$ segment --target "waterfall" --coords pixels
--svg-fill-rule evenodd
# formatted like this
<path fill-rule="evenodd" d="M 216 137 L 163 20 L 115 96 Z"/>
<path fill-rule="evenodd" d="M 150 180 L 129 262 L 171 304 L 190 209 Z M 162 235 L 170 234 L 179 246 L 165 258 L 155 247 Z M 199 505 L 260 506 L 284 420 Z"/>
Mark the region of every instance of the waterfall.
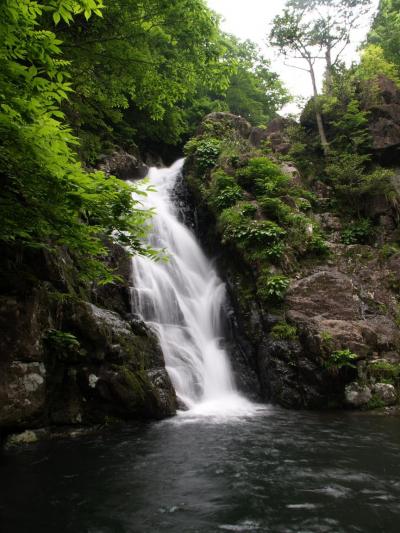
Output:
<path fill-rule="evenodd" d="M 179 400 L 189 411 L 201 414 L 239 414 L 250 410 L 252 404 L 237 393 L 227 353 L 221 345 L 222 337 L 221 318 L 225 296 L 225 286 L 218 277 L 214 267 L 206 257 L 192 232 L 178 220 L 176 207 L 171 199 L 171 193 L 182 170 L 184 160 L 180 159 L 169 168 L 151 168 L 148 177 L 149 183 L 154 191 L 147 193 L 147 198 L 141 200 L 145 208 L 154 208 L 155 212 L 148 241 L 152 247 L 165 250 L 168 260 L 156 262 L 146 257 L 133 257 L 133 281 L 132 298 L 135 311 L 148 326 L 157 334 L 164 356 L 167 369 Z"/>

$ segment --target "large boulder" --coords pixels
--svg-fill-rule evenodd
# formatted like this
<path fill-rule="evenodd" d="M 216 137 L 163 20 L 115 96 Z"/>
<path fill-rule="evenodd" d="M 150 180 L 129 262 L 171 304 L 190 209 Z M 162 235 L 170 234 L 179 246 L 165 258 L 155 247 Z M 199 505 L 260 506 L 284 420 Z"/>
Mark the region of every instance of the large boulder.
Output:
<path fill-rule="evenodd" d="M 132 180 L 144 178 L 148 172 L 148 166 L 141 160 L 139 156 L 133 155 L 122 150 L 118 150 L 113 152 L 110 156 L 105 157 L 97 167 L 109 175 L 114 175 L 122 180 Z"/>
<path fill-rule="evenodd" d="M 248 139 L 251 131 L 251 125 L 244 117 L 227 112 L 214 112 L 205 116 L 198 130 L 197 134 L 200 135 L 212 129 L 217 135 L 218 132 L 223 133 L 227 128 L 237 132 L 243 139 Z"/>
<path fill-rule="evenodd" d="M 292 283 L 287 298 L 287 303 L 290 310 L 290 317 L 296 320 L 308 320 L 315 317 L 343 320 L 358 320 L 361 316 L 361 303 L 356 291 L 354 284 L 350 277 L 333 268 L 324 269 Z"/>
<path fill-rule="evenodd" d="M 295 122 L 291 120 L 283 117 L 276 117 L 265 127 L 253 127 L 250 132 L 249 141 L 251 145 L 258 148 L 262 146 L 262 144 L 268 142 L 271 147 L 273 152 L 284 154 L 288 153 L 291 147 L 290 141 L 286 131 L 288 127 Z"/>
<path fill-rule="evenodd" d="M 43 363 L 35 362 L 28 363 L 19 361 L 13 361 L 9 363 L 0 363 L 0 428 L 3 426 L 17 426 L 28 422 L 35 423 L 38 419 L 43 418 L 46 398 L 46 369 Z"/>
<path fill-rule="evenodd" d="M 370 387 L 366 385 L 362 385 L 356 382 L 352 382 L 346 386 L 345 391 L 345 398 L 346 404 L 350 407 L 357 408 L 365 406 L 371 401 L 372 397 L 372 392 Z"/>
<path fill-rule="evenodd" d="M 164 364 L 163 354 L 155 336 L 143 323 L 133 317 L 129 297 L 130 259 L 121 248 L 110 246 L 109 266 L 115 266 L 125 280 L 106 289 L 91 291 L 88 287 L 72 297 L 64 298 L 55 292 L 53 282 L 47 279 L 56 277 L 57 269 L 40 269 L 43 277 L 30 292 L 12 292 L 0 298 L 0 433 L 56 425 L 82 425 L 101 424 L 110 419 L 160 418 L 173 415 L 176 410 L 176 397 Z"/>

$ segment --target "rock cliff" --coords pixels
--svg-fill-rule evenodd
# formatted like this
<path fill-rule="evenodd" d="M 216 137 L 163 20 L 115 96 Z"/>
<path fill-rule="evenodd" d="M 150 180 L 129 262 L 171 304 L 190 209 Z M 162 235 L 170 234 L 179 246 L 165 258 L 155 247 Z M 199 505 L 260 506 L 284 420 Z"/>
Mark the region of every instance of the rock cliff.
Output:
<path fill-rule="evenodd" d="M 27 429 L 62 426 L 84 426 L 106 424 L 119 419 L 158 418 L 174 415 L 176 407 L 175 394 L 164 366 L 163 356 L 155 336 L 132 314 L 129 291 L 130 259 L 122 248 L 110 244 L 108 260 L 121 276 L 121 282 L 99 287 L 73 283 L 75 266 L 66 252 L 51 256 L 44 252 L 38 252 L 22 260 L 20 282 L 3 288 L 0 303 L 0 431 L 2 435 Z M 22 264 L 31 277 L 22 279 Z"/>
<path fill-rule="evenodd" d="M 284 121 L 278 120 L 264 130 L 244 124 L 243 119 L 222 113 L 214 114 L 205 118 L 196 138 L 188 142 L 185 180 L 192 197 L 200 237 L 212 254 L 217 255 L 220 272 L 226 281 L 233 307 L 235 339 L 241 353 L 234 355 L 234 363 L 242 388 L 256 390 L 253 379 L 255 374 L 264 398 L 291 408 L 352 407 L 380 407 L 396 403 L 400 371 L 399 299 L 398 284 L 400 253 L 391 243 L 397 238 L 397 212 L 395 204 L 382 197 L 373 197 L 365 208 L 376 225 L 372 238 L 366 244 L 354 244 L 346 237 L 346 224 L 332 207 L 331 191 L 320 182 L 305 183 L 291 161 L 279 159 L 279 155 L 286 152 L 287 139 L 284 132 Z M 252 379 L 243 380 L 246 366 Z"/>

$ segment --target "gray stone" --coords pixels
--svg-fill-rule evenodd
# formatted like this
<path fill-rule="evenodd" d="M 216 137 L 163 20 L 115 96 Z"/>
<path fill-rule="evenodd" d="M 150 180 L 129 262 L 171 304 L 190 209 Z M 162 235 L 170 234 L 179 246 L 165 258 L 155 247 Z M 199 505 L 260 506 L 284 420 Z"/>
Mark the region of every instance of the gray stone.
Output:
<path fill-rule="evenodd" d="M 18 361 L 11 362 L 13 363 L 0 365 L 0 426 L 4 425 L 23 426 L 28 422 L 40 415 L 44 406 L 46 397 L 46 385 L 45 381 L 46 375 L 46 370 L 43 364 L 38 362 L 32 363 L 26 363 Z"/>
<path fill-rule="evenodd" d="M 348 384 L 345 388 L 345 400 L 347 404 L 352 407 L 360 407 L 366 405 L 371 400 L 372 396 L 371 388 L 365 385 L 361 385 L 355 382 Z"/>
<path fill-rule="evenodd" d="M 208 129 L 206 128 L 214 124 L 218 124 L 225 128 L 229 128 L 236 131 L 242 137 L 246 139 L 249 137 L 252 128 L 250 123 L 244 118 L 240 116 L 227 112 L 214 112 L 207 115 L 203 120 L 198 131 L 199 135 Z"/>
<path fill-rule="evenodd" d="M 132 180 L 144 178 L 148 172 L 148 166 L 142 162 L 140 158 L 134 155 L 128 153 L 122 150 L 114 152 L 109 156 L 99 165 L 99 169 L 106 173 L 106 174 L 113 175 L 123 180 Z"/>
<path fill-rule="evenodd" d="M 383 402 L 385 406 L 389 406 L 394 405 L 397 401 L 397 396 L 395 387 L 393 385 L 385 383 L 376 383 L 372 389 L 373 393 L 376 397 L 378 399 Z"/>

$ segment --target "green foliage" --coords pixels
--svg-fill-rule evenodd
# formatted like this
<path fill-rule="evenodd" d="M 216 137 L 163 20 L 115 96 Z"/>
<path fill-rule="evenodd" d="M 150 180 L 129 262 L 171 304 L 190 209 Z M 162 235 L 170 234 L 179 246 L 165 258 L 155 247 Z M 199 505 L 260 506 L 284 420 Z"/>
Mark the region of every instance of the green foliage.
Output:
<path fill-rule="evenodd" d="M 289 177 L 284 174 L 279 166 L 268 158 L 264 157 L 250 158 L 245 167 L 237 171 L 237 176 L 239 184 L 247 190 L 254 192 L 259 195 L 278 196 L 283 194 L 287 191 L 289 184 Z"/>
<path fill-rule="evenodd" d="M 104 130 L 103 139 L 111 136 L 120 144 L 124 142 L 124 132 L 131 127 L 137 141 L 147 140 L 177 143 L 188 130 L 188 125 L 198 93 L 203 86 L 223 97 L 229 82 L 229 76 L 234 68 L 233 64 L 222 60 L 226 50 L 219 27 L 218 17 L 207 8 L 203 0 L 179 0 L 172 2 L 125 0 L 121 2 L 108 2 L 102 18 L 97 17 L 88 24 L 80 19 L 69 25 L 60 25 L 59 34 L 64 43 L 65 54 L 71 65 L 74 93 L 72 100 L 66 109 L 70 121 L 77 135 L 82 129 L 90 135 Z"/>
<path fill-rule="evenodd" d="M 260 247 L 252 249 L 247 250 L 246 256 L 251 263 L 262 263 L 260 264 L 269 263 L 279 264 L 285 252 L 286 248 L 284 242 L 280 241 L 273 244 L 271 244 L 266 247 Z"/>
<path fill-rule="evenodd" d="M 278 198 L 260 197 L 259 200 L 259 204 L 261 208 L 264 215 L 269 218 L 279 223 L 279 224 L 283 224 L 289 220 L 292 211 L 290 207 Z"/>
<path fill-rule="evenodd" d="M 342 207 L 349 207 L 354 212 L 358 212 L 362 211 L 363 201 L 377 195 L 389 195 L 393 188 L 391 181 L 392 172 L 378 167 L 374 170 L 368 171 L 366 167 L 369 157 L 365 155 L 345 153 L 336 153 L 330 160 L 326 168 L 328 180 L 332 185 L 338 199 Z"/>
<path fill-rule="evenodd" d="M 59 330 L 51 329 L 47 333 L 46 340 L 55 347 L 60 347 L 79 348 L 80 344 L 76 336 L 70 333 Z"/>
<path fill-rule="evenodd" d="M 285 340 L 294 341 L 298 340 L 298 334 L 296 326 L 292 326 L 286 322 L 279 322 L 274 325 L 271 331 L 271 337 L 276 340 Z"/>
<path fill-rule="evenodd" d="M 322 346 L 325 348 L 331 347 L 333 339 L 333 337 L 331 333 L 327 331 L 324 331 L 320 332 L 320 335 Z"/>
<path fill-rule="evenodd" d="M 239 112 L 256 123 L 268 120 L 289 99 L 277 75 L 271 71 L 269 64 L 253 43 L 240 41 L 221 32 L 218 15 L 208 8 L 205 0 L 177 0 L 170 2 L 155 0 L 108 1 L 101 17 L 92 17 L 89 25 L 83 16 L 75 19 L 73 24 L 58 24 L 57 31 L 64 44 L 65 56 L 71 63 L 73 95 L 65 109 L 75 135 L 87 138 L 93 137 L 95 141 L 83 144 L 80 153 L 83 158 L 93 157 L 92 148 L 98 143 L 105 150 L 109 141 L 125 147 L 133 138 L 138 145 L 148 147 L 149 143 L 160 144 L 179 144 L 194 132 L 203 115 L 215 111 L 228 111 Z M 48 17 L 48 28 L 53 29 L 55 21 Z"/>
<path fill-rule="evenodd" d="M 47 7 L 34 1 L 16 2 L 9 0 L 0 5 L 0 30 L 5 39 L 0 48 L 0 133 L 2 141 L 0 148 L 0 162 L 2 185 L 0 196 L 0 243 L 16 250 L 28 248 L 45 248 L 51 252 L 62 246 L 70 251 L 79 265 L 81 279 L 102 282 L 110 281 L 114 276 L 100 259 L 107 253 L 102 241 L 105 236 L 130 248 L 132 252 L 153 253 L 141 244 L 145 221 L 149 216 L 132 197 L 133 188 L 113 177 L 107 177 L 101 172 L 86 173 L 76 160 L 74 148 L 78 142 L 65 122 L 59 103 L 66 101 L 71 88 L 68 62 L 60 58 L 60 41 L 53 32 L 43 29 L 43 18 L 47 12 L 68 22 L 72 16 L 82 13 L 87 20 L 93 11 L 98 15 L 102 2 L 68 0 L 49 3 Z"/>
<path fill-rule="evenodd" d="M 257 294 L 262 300 L 273 303 L 279 303 L 284 299 L 285 295 L 290 283 L 290 281 L 286 276 L 282 275 L 271 275 L 269 271 L 265 270 L 267 271 L 262 272 L 258 279 L 258 287 Z"/>
<path fill-rule="evenodd" d="M 307 246 L 307 251 L 309 254 L 324 257 L 330 254 L 330 250 L 328 245 L 324 237 L 318 232 L 316 230 L 308 241 Z"/>
<path fill-rule="evenodd" d="M 400 10 L 400 4 L 399 0 L 380 0 L 379 7 L 368 36 L 368 43 L 380 46 L 383 51 L 385 60 L 395 65 L 397 69 L 397 75 L 400 75 L 400 20 L 398 15 Z"/>
<path fill-rule="evenodd" d="M 301 213 L 293 213 L 290 218 L 290 225 L 288 226 L 287 241 L 293 251 L 300 257 L 308 255 L 319 256 L 326 256 L 329 252 L 329 248 L 317 224 L 312 220 Z"/>
<path fill-rule="evenodd" d="M 400 247 L 398 244 L 394 243 L 386 243 L 380 248 L 379 253 L 379 258 L 383 261 L 388 259 L 394 255 L 400 252 Z"/>
<path fill-rule="evenodd" d="M 241 188 L 237 184 L 235 178 L 226 174 L 223 171 L 219 170 L 214 172 L 212 176 L 211 185 L 208 192 L 210 205 L 214 207 L 218 212 L 234 205 L 244 197 Z"/>
<path fill-rule="evenodd" d="M 367 373 L 370 379 L 372 379 L 376 382 L 387 383 L 391 384 L 395 386 L 400 386 L 400 363 L 392 363 L 383 359 L 379 359 L 381 360 L 374 361 L 369 364 L 367 369 Z"/>
<path fill-rule="evenodd" d="M 370 410 L 374 409 L 378 409 L 382 408 L 386 406 L 385 402 L 377 395 L 375 394 L 373 394 L 371 398 L 366 405 L 366 409 L 370 409 Z"/>
<path fill-rule="evenodd" d="M 212 168 L 216 165 L 221 149 L 221 144 L 219 140 L 212 137 L 199 138 L 201 139 L 194 138 L 187 143 L 185 147 L 185 153 L 188 155 L 194 155 L 198 172 L 200 175 Z"/>
<path fill-rule="evenodd" d="M 337 150 L 350 153 L 350 154 L 367 152 L 371 144 L 370 135 L 368 129 L 368 113 L 360 108 L 361 105 L 358 99 L 351 95 L 345 95 L 342 93 L 340 99 L 333 100 L 334 106 L 335 118 L 331 119 L 330 124 L 333 134 L 332 146 Z"/>
<path fill-rule="evenodd" d="M 395 293 L 399 295 L 400 295 L 400 281 L 399 277 L 395 274 L 394 273 L 390 273 L 387 278 L 387 286 Z"/>
<path fill-rule="evenodd" d="M 341 240 L 343 244 L 351 245 L 352 244 L 367 244 L 369 243 L 374 232 L 374 229 L 371 220 L 363 218 L 349 225 L 342 231 L 341 236 Z"/>
<path fill-rule="evenodd" d="M 78 358 L 84 356 L 85 352 L 81 347 L 79 340 L 71 333 L 59 330 L 51 329 L 50 328 L 44 338 L 44 344 L 52 357 L 56 357 L 61 360 L 64 359 Z"/>
<path fill-rule="evenodd" d="M 318 94 L 315 69 L 315 59 L 322 56 L 326 58 L 325 87 L 328 96 L 333 96 L 333 75 L 334 69 L 346 47 L 351 41 L 351 35 L 358 25 L 361 14 L 368 12 L 372 0 L 316 0 L 312 1 L 304 0 L 287 0 L 283 12 L 275 16 L 269 38 L 269 42 L 286 58 L 302 59 L 304 63 L 304 70 L 309 71 L 313 92 L 313 98 L 310 104 L 312 108 L 317 127 L 320 144 L 326 157 L 330 150 L 321 109 L 321 100 Z"/>
<path fill-rule="evenodd" d="M 290 101 L 290 97 L 276 74 L 270 70 L 270 62 L 262 56 L 258 47 L 252 42 L 248 40 L 242 42 L 230 35 L 224 37 L 227 48 L 227 53 L 236 64 L 236 69 L 230 77 L 229 84 L 226 94 L 226 102 L 229 110 L 233 113 L 245 117 L 252 125 L 266 125 L 281 107 Z"/>
<path fill-rule="evenodd" d="M 400 81 L 398 67 L 393 63 L 387 60 L 385 57 L 383 48 L 379 45 L 375 44 L 369 44 L 362 51 L 360 64 L 357 69 L 357 75 L 359 79 L 370 82 L 375 80 L 380 76 L 384 76 L 390 79 L 399 85 Z"/>
<path fill-rule="evenodd" d="M 297 198 L 296 200 L 296 204 L 297 208 L 301 211 L 307 211 L 311 210 L 312 206 L 310 200 L 306 198 Z"/>
<path fill-rule="evenodd" d="M 356 365 L 353 363 L 359 358 L 356 354 L 352 352 L 348 349 L 344 349 L 342 350 L 338 350 L 331 353 L 329 357 L 325 362 L 325 367 L 328 369 L 337 371 L 344 367 L 351 368 L 356 368 Z"/>
<path fill-rule="evenodd" d="M 221 214 L 219 221 L 223 234 L 223 241 L 226 242 L 236 243 L 243 248 L 250 247 L 258 247 L 271 245 L 277 242 L 285 235 L 285 231 L 279 226 L 272 221 L 260 220 L 251 220 L 239 205 L 224 210 Z"/>

